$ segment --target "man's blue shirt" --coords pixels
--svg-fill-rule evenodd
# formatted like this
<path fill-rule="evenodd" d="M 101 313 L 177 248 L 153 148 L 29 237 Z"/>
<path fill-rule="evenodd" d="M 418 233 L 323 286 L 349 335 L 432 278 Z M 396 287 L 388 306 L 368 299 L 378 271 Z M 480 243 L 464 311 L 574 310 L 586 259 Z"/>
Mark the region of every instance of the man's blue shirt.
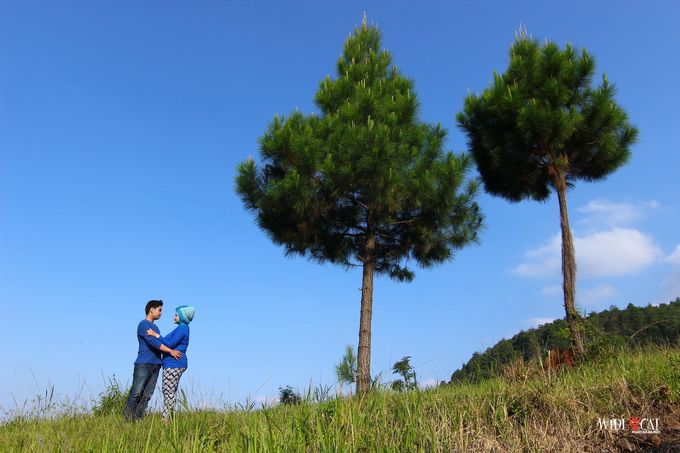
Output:
<path fill-rule="evenodd" d="M 159 328 L 153 323 L 144 318 L 139 324 L 137 330 L 137 336 L 139 344 L 138 356 L 134 364 L 161 364 L 161 342 L 155 337 L 147 335 L 146 333 L 149 328 L 160 334 Z"/>

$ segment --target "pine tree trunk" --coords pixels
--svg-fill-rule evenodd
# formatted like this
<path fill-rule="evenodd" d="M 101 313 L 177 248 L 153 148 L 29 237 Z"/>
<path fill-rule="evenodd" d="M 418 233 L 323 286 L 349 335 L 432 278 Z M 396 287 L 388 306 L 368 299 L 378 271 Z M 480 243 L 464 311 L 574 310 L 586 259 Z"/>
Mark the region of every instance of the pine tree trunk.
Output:
<path fill-rule="evenodd" d="M 558 196 L 560 212 L 560 222 L 562 241 L 562 262 L 564 305 L 568 325 L 573 339 L 576 356 L 581 356 L 584 352 L 584 347 L 582 335 L 581 317 L 575 307 L 575 294 L 576 264 L 574 247 L 568 218 L 566 196 L 566 192 L 567 188 L 565 175 L 560 171 L 556 171 L 553 177 L 555 186 Z"/>
<path fill-rule="evenodd" d="M 373 281 L 375 265 L 374 261 L 375 243 L 375 235 L 370 221 L 368 221 L 367 236 L 363 258 L 363 271 L 361 295 L 361 303 L 357 374 L 357 383 L 356 390 L 358 395 L 364 395 L 368 393 L 371 387 L 370 363 L 371 343 L 371 330 L 373 287 Z"/>

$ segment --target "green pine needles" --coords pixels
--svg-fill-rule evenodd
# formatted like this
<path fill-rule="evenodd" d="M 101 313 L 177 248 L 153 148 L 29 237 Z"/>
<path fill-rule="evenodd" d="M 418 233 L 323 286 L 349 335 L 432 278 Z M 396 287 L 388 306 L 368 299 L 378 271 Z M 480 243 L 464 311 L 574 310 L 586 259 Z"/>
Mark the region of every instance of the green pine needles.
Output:
<path fill-rule="evenodd" d="M 261 166 L 250 159 L 238 165 L 237 191 L 247 208 L 256 214 L 258 224 L 276 243 L 284 246 L 286 254 L 303 256 L 320 263 L 329 262 L 347 267 L 362 266 L 363 276 L 357 389 L 361 394 L 370 388 L 370 327 L 373 274 L 383 274 L 400 281 L 409 281 L 415 277 L 409 261 L 425 268 L 451 259 L 455 251 L 477 240 L 483 218 L 476 202 L 479 182 L 466 178 L 472 162 L 467 155 L 441 151 L 446 132 L 438 125 L 434 126 L 417 121 L 418 104 L 412 81 L 402 76 L 392 63 L 390 53 L 380 48 L 380 31 L 364 21 L 347 40 L 337 66 L 337 78 L 326 77 L 320 84 L 315 101 L 321 113 L 308 115 L 296 111 L 287 117 L 276 117 L 260 141 Z"/>
<path fill-rule="evenodd" d="M 503 75 L 495 73 L 493 83 L 480 95 L 471 95 L 466 98 L 463 112 L 458 114 L 458 123 L 468 136 L 470 150 L 473 154 L 487 191 L 515 202 L 528 198 L 543 202 L 548 199 L 556 183 L 556 175 L 562 174 L 568 187 L 577 180 L 594 181 L 605 177 L 627 162 L 630 154 L 629 147 L 636 139 L 637 131 L 628 121 L 626 113 L 613 100 L 614 88 L 603 74 L 603 83 L 594 89 L 591 82 L 596 63 L 584 48 L 579 52 L 568 44 L 563 51 L 554 43 L 548 42 L 544 45 L 522 33 L 511 47 L 509 66 Z"/>

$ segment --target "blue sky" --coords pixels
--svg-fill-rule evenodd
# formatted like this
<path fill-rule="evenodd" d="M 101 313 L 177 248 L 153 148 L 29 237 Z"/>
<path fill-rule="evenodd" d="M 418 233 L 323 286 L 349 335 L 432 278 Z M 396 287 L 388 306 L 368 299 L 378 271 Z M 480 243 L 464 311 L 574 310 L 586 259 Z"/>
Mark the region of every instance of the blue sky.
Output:
<path fill-rule="evenodd" d="M 97 396 L 110 375 L 129 382 L 136 350 L 135 328 L 148 298 L 163 298 L 168 308 L 187 303 L 197 307 L 183 385 L 199 402 L 263 400 L 285 385 L 335 384 L 334 369 L 346 344 L 357 345 L 361 273 L 285 257 L 253 223 L 233 190 L 236 164 L 259 151 L 257 141 L 276 113 L 315 112 L 313 98 L 320 80 L 333 72 L 344 41 L 365 13 L 382 29 L 384 45 L 403 74 L 415 80 L 422 120 L 448 128 L 447 150 L 464 151 L 465 138 L 453 121 L 467 92 L 481 92 L 490 82 L 493 70 L 504 71 L 515 31 L 522 23 L 534 37 L 587 48 L 618 89 L 616 98 L 641 132 L 630 163 L 601 183 L 581 183 L 567 194 L 578 259 L 577 304 L 588 310 L 666 302 L 680 295 L 680 204 L 676 187 L 680 156 L 680 91 L 676 80 L 680 67 L 680 8 L 676 2 L 461 2 L 317 2 L 49 2 L 1 1 L 0 6 L 0 305 L 3 316 L 0 407 L 9 409 L 51 386 L 64 398 Z M 487 222 L 479 245 L 468 247 L 445 265 L 418 272 L 414 283 L 402 284 L 378 278 L 374 295 L 372 371 L 390 378 L 389 367 L 404 355 L 411 355 L 421 382 L 444 380 L 475 352 L 532 325 L 563 316 L 560 288 L 557 200 L 512 204 L 483 194 L 479 199 Z M 163 333 L 172 329 L 170 313 L 158 322 Z"/>

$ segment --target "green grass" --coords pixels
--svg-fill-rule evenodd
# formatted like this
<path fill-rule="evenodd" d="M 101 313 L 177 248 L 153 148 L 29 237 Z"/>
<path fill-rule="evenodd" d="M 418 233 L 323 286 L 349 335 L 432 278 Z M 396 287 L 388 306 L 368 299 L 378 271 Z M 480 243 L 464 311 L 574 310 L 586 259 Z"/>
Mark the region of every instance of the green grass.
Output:
<path fill-rule="evenodd" d="M 377 392 L 366 398 L 341 398 L 320 402 L 247 411 L 199 411 L 178 413 L 170 425 L 163 425 L 159 416 L 153 414 L 136 423 L 126 423 L 120 415 L 64 415 L 53 419 L 17 418 L 0 426 L 0 451 L 101 452 L 125 451 L 146 452 L 279 451 L 459 451 L 542 452 L 599 451 L 603 448 L 611 448 L 622 434 L 597 430 L 597 418 L 614 416 L 626 419 L 633 416 L 659 418 L 664 451 L 674 451 L 670 445 L 680 446 L 680 349 L 657 349 L 621 353 L 549 376 L 534 366 L 519 366 L 508 370 L 505 377 L 474 384 L 459 384 L 406 393 Z M 651 447 L 648 436 L 626 434 L 639 450 Z"/>

